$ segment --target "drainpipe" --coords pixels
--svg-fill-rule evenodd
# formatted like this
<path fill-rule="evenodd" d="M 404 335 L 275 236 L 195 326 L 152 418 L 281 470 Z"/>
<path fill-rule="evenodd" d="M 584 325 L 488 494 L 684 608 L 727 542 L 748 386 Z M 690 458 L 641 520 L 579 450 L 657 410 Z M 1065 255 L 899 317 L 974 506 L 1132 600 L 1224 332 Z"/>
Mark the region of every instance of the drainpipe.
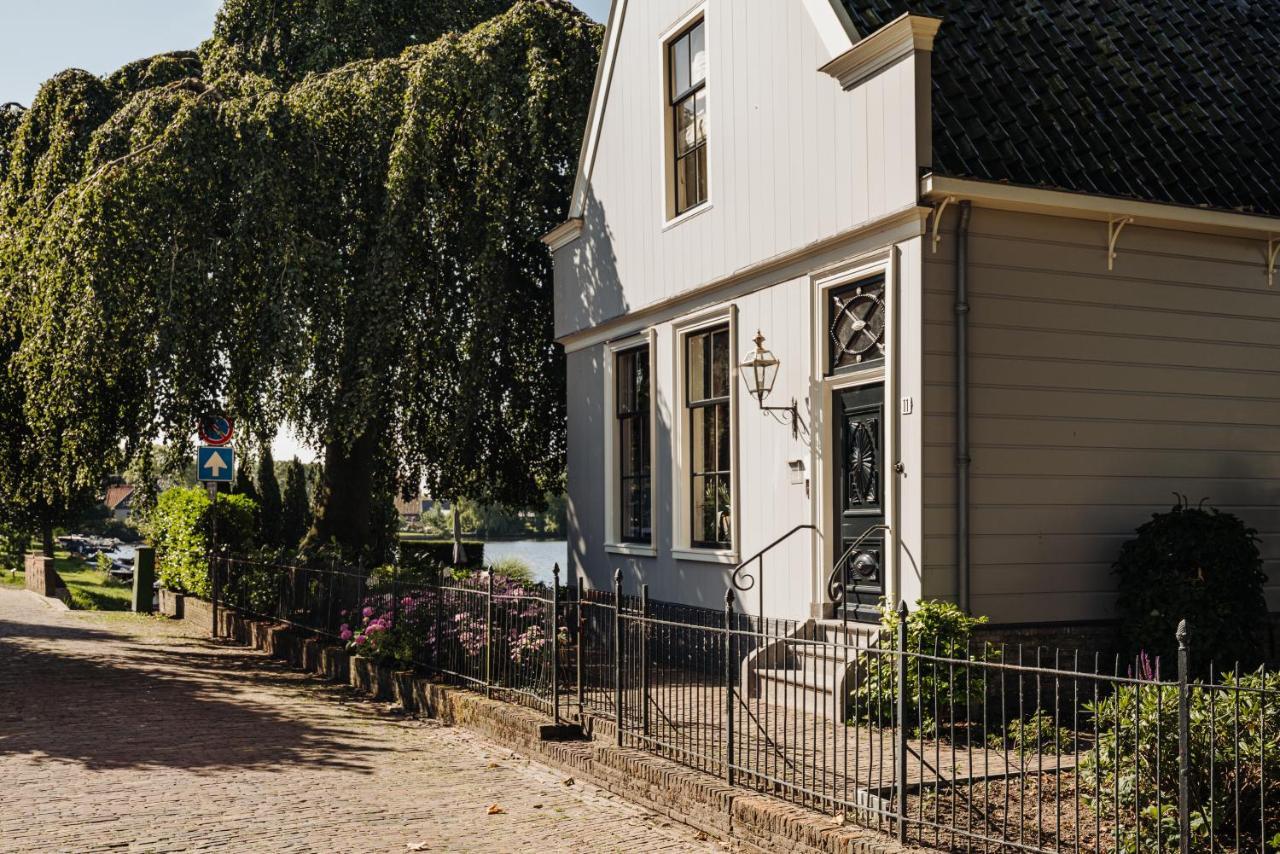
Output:
<path fill-rule="evenodd" d="M 970 451 L 969 440 L 968 321 L 969 315 L 967 270 L 968 262 L 968 234 L 972 203 L 966 200 L 959 203 L 959 218 L 956 234 L 955 284 L 956 354 L 956 571 L 956 587 L 959 607 L 967 614 L 970 609 L 970 482 Z"/>

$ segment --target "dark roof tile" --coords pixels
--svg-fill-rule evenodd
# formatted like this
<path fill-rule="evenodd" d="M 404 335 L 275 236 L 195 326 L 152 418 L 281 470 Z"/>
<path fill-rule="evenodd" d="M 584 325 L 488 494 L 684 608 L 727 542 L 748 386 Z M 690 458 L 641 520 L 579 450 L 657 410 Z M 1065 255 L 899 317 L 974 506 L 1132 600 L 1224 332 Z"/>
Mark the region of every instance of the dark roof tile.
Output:
<path fill-rule="evenodd" d="M 933 55 L 934 168 L 937 173 L 1182 204 L 1280 215 L 1280 0 L 843 0 L 861 34 L 870 34 L 907 11 L 943 18 Z"/>

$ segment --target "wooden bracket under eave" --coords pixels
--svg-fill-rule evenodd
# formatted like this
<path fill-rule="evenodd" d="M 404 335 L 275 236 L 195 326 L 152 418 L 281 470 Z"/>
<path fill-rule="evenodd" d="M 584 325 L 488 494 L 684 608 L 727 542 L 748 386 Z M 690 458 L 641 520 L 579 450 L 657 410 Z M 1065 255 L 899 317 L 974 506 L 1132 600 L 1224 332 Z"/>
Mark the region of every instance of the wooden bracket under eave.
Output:
<path fill-rule="evenodd" d="M 1107 266 L 1109 271 L 1114 271 L 1114 262 L 1117 256 L 1116 245 L 1121 233 L 1126 226 L 1134 222 L 1134 216 L 1111 216 L 1108 220 L 1108 245 Z"/>
<path fill-rule="evenodd" d="M 956 197 L 948 195 L 935 207 L 932 216 L 932 231 L 931 244 L 932 252 L 936 254 L 941 238 L 940 228 L 942 219 L 946 209 L 950 204 L 956 201 Z"/>
<path fill-rule="evenodd" d="M 1277 260 L 1280 255 L 1280 237 L 1270 236 L 1268 241 L 1267 250 L 1267 279 L 1268 287 L 1274 287 L 1275 283 Z"/>

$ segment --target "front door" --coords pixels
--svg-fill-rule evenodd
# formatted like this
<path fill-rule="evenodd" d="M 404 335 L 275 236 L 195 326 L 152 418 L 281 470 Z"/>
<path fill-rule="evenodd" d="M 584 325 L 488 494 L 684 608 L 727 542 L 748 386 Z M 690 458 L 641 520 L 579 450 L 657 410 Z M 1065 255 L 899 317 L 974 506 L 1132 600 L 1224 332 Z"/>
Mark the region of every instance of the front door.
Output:
<path fill-rule="evenodd" d="M 885 523 L 883 485 L 884 413 L 884 385 L 874 384 L 835 392 L 836 447 L 838 458 L 835 484 L 837 517 L 835 529 L 838 533 L 834 558 L 837 562 L 837 584 L 843 584 L 845 616 L 849 619 L 878 622 L 880 598 L 884 596 L 884 530 L 875 528 Z M 852 548 L 860 537 L 864 538 L 858 548 Z"/>

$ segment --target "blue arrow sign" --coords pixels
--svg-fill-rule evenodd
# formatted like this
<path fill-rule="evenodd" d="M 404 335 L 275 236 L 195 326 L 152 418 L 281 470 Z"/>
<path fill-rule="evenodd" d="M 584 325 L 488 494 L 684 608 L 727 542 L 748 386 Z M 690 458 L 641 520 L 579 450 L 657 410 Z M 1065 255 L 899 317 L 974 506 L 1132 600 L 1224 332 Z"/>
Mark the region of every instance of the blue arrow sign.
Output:
<path fill-rule="evenodd" d="M 203 482 L 210 483 L 232 483 L 234 466 L 234 450 L 229 447 L 199 447 L 198 452 L 198 479 Z"/>

